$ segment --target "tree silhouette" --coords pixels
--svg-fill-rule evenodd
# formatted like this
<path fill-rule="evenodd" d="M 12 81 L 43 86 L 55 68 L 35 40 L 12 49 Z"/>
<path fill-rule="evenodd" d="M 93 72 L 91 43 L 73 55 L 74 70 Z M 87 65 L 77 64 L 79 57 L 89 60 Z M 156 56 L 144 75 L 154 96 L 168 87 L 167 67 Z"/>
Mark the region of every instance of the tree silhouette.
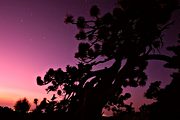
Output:
<path fill-rule="evenodd" d="M 36 98 L 34 100 L 34 104 L 36 105 L 36 109 L 38 105 L 38 99 Z"/>
<path fill-rule="evenodd" d="M 12 113 L 13 111 L 14 110 L 8 107 L 4 107 L 0 106 L 0 114 L 5 113 Z"/>
<path fill-rule="evenodd" d="M 14 107 L 15 111 L 16 111 L 23 113 L 27 113 L 29 110 L 31 106 L 29 102 L 26 98 L 24 98 L 19 100 L 15 103 Z"/>
<path fill-rule="evenodd" d="M 69 15 L 66 18 L 64 22 L 68 24 L 69 23 L 76 25 L 80 32 L 75 36 L 79 42 L 78 50 L 75 54 L 75 56 L 79 61 L 78 66 L 73 66 L 67 65 L 65 72 L 60 68 L 56 70 L 50 68 L 42 80 L 40 76 L 37 77 L 37 85 L 45 85 L 50 84 L 46 90 L 48 92 L 53 91 L 57 91 L 57 94 L 65 97 L 57 106 L 63 110 L 63 111 L 71 113 L 74 119 L 85 120 L 95 120 L 101 117 L 103 108 L 112 108 L 109 106 L 117 106 L 119 108 L 126 106 L 127 110 L 131 110 L 129 106 L 125 105 L 124 101 L 131 97 L 130 93 L 122 94 L 123 88 L 128 86 L 132 87 L 143 86 L 146 84 L 147 77 L 144 71 L 148 64 L 148 60 L 162 60 L 168 62 L 170 61 L 170 57 L 160 54 L 159 50 L 163 45 L 162 32 L 174 23 L 170 19 L 171 14 L 177 7 L 177 0 L 120 0 L 118 2 L 118 6 L 113 9 L 114 10 L 100 17 L 100 9 L 95 4 L 90 10 L 90 15 L 92 16 L 92 20 L 87 20 L 81 16 L 75 20 L 73 16 Z M 104 68 L 93 69 L 100 64 L 104 64 Z M 105 63 L 111 62 L 110 67 Z"/>
<path fill-rule="evenodd" d="M 164 89 L 159 87 L 160 84 L 156 82 L 152 84 L 151 85 L 145 94 L 146 97 L 150 99 L 154 99 L 154 97 L 157 101 L 150 105 L 147 105 L 150 107 L 146 109 L 148 110 L 148 111 L 153 113 L 153 120 L 156 119 L 163 119 L 167 118 L 172 119 L 179 119 L 180 117 L 179 113 L 180 105 L 180 96 L 178 91 L 180 91 L 180 80 L 179 82 L 180 76 L 180 47 L 179 43 L 178 45 L 166 48 L 168 49 L 168 50 L 173 52 L 174 54 L 174 55 L 168 63 L 163 66 L 169 68 L 177 70 L 170 76 L 173 78 L 169 85 L 167 85 Z M 180 33 L 179 35 L 179 40 L 180 38 Z M 180 41 L 178 41 L 179 42 L 180 44 Z M 168 114 L 163 114 L 166 113 Z"/>
<path fill-rule="evenodd" d="M 154 100 L 158 99 L 159 93 L 160 95 L 161 88 L 160 87 L 161 81 L 155 81 L 153 84 L 152 82 L 149 88 L 145 94 L 145 97 L 149 99 L 156 99 Z"/>

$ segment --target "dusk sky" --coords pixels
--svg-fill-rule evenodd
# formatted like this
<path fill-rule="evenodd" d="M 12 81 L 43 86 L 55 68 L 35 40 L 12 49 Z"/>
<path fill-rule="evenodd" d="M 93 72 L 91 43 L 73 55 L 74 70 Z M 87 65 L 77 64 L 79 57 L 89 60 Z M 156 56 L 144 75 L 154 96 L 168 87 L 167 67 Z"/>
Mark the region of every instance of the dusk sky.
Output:
<path fill-rule="evenodd" d="M 68 65 L 75 65 L 78 61 L 74 58 L 74 54 L 77 49 L 77 42 L 74 37 L 78 31 L 75 26 L 65 24 L 64 19 L 67 14 L 71 14 L 75 16 L 88 16 L 90 7 L 95 4 L 99 6 L 102 11 L 111 11 L 115 5 L 115 0 L 0 0 L 0 68 L 0 106 L 8 106 L 12 107 L 17 100 L 21 98 L 25 97 L 32 102 L 35 97 L 41 99 L 45 97 L 49 97 L 51 96 L 46 94 L 45 87 L 41 87 L 36 85 L 36 77 L 40 75 L 43 77 L 46 71 L 50 68 L 56 69 L 60 67 L 63 69 Z M 159 66 L 163 66 L 163 63 L 157 63 L 159 64 L 152 65 L 148 68 L 147 73 L 149 76 L 149 81 L 160 80 L 164 80 L 163 85 L 167 84 L 169 79 L 169 70 L 163 70 Z M 169 40 L 165 44 L 172 45 L 172 41 L 178 40 L 175 38 L 180 29 L 180 24 L 177 24 L 177 21 L 180 20 L 180 12 L 178 11 L 173 15 L 173 19 L 175 19 L 175 25 L 170 28 L 164 38 L 165 40 Z M 131 100 L 135 101 L 133 105 L 138 106 L 144 102 L 148 101 L 143 99 L 143 91 L 147 89 L 147 87 L 140 87 L 135 90 L 130 89 L 126 90 L 134 93 Z M 149 82 L 146 84 L 149 85 Z"/>

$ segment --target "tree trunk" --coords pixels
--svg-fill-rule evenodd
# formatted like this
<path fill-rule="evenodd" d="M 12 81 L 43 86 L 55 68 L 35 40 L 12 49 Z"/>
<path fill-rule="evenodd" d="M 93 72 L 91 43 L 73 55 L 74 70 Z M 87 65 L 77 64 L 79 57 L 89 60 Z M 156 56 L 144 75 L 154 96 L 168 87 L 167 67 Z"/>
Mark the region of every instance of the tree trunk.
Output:
<path fill-rule="evenodd" d="M 83 120 L 97 120 L 101 119 L 102 115 L 102 110 L 104 106 L 105 106 L 108 101 L 109 96 L 112 95 L 112 83 L 116 76 L 120 67 L 120 61 L 118 61 L 118 65 L 116 61 L 110 68 L 104 70 L 101 75 L 101 79 L 96 86 L 97 87 L 92 87 L 89 89 L 85 90 L 83 97 L 83 99 L 80 105 L 75 113 L 75 117 L 72 119 Z"/>

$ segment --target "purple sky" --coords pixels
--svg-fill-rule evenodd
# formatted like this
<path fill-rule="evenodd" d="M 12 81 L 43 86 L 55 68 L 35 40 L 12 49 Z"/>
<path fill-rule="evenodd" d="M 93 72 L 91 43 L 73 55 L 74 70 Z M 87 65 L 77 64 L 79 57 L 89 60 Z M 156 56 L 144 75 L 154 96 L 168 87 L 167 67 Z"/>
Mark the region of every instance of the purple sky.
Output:
<path fill-rule="evenodd" d="M 12 107 L 12 106 L 19 98 L 26 97 L 31 101 L 35 98 L 39 98 L 48 97 L 45 90 L 45 87 L 40 87 L 36 85 L 36 78 L 39 74 L 42 78 L 46 71 L 50 68 L 66 68 L 64 67 L 69 64 L 74 66 L 77 62 L 75 58 L 74 59 L 74 54 L 77 49 L 77 42 L 74 37 L 76 32 L 78 31 L 75 26 L 69 25 L 64 24 L 64 18 L 67 14 L 71 14 L 75 16 L 88 16 L 90 7 L 95 4 L 99 6 L 103 11 L 107 11 L 112 10 L 116 0 L 0 0 L 0 68 L 0 106 L 7 105 Z M 148 68 L 147 72 L 150 77 L 150 81 L 155 80 L 165 80 L 164 85 L 168 83 L 168 75 L 169 71 L 159 68 L 160 64 L 155 64 L 157 65 L 152 65 Z M 147 87 L 142 88 L 138 88 L 135 90 L 129 89 L 126 91 L 131 91 L 134 93 L 131 100 L 134 100 L 134 105 L 137 106 L 144 102 L 143 97 L 143 93 L 142 91 L 147 89 Z M 180 29 L 180 24 L 171 27 L 164 39 L 168 39 L 167 44 L 172 44 L 171 39 L 174 41 L 177 34 Z M 175 16 L 174 14 L 174 19 L 180 20 L 180 15 L 177 11 Z"/>
<path fill-rule="evenodd" d="M 92 4 L 97 4 L 105 10 L 111 9 L 114 4 L 113 2 L 88 0 L 77 0 L 72 2 L 72 0 L 0 0 L 0 53 L 1 57 L 0 62 L 1 69 L 0 70 L 0 105 L 8 105 L 12 106 L 17 99 L 24 97 L 26 97 L 31 100 L 36 97 L 41 98 L 48 96 L 46 94 L 45 87 L 40 87 L 36 85 L 36 77 L 39 75 L 43 76 L 49 68 L 56 68 L 60 67 L 64 68 L 68 64 L 75 65 L 74 53 L 75 53 L 77 47 L 77 43 L 74 38 L 75 34 L 78 30 L 73 26 L 64 24 L 64 19 L 67 14 L 72 14 L 76 16 L 89 14 L 89 9 Z"/>

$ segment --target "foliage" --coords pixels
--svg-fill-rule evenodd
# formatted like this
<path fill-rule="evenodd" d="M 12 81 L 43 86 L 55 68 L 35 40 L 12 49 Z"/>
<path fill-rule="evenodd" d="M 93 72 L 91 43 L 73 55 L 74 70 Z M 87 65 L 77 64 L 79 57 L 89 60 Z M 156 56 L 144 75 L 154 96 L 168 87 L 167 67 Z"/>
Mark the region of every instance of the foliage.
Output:
<path fill-rule="evenodd" d="M 4 107 L 0 106 L 0 114 L 5 113 L 9 113 L 13 112 L 13 109 L 12 109 L 8 107 Z"/>
<path fill-rule="evenodd" d="M 161 81 L 157 81 L 153 83 L 152 82 L 149 88 L 145 94 L 145 97 L 149 99 L 157 99 L 157 98 L 159 95 L 161 89 L 160 88 Z"/>
<path fill-rule="evenodd" d="M 36 105 L 37 108 L 38 100 L 36 97 L 34 100 L 34 104 Z"/>
<path fill-rule="evenodd" d="M 180 57 L 180 46 L 178 43 L 178 45 L 166 48 L 168 49 L 168 50 L 173 52 L 174 54 L 174 56 L 172 56 L 169 62 L 164 65 L 165 67 L 170 68 L 175 70 L 171 76 L 173 78 L 169 85 L 168 85 L 164 88 L 159 88 L 159 82 L 152 83 L 145 95 L 146 97 L 150 99 L 154 99 L 154 97 L 157 101 L 152 104 L 148 105 L 145 105 L 141 107 L 141 111 L 148 111 L 152 113 L 154 117 L 151 119 L 165 119 L 163 118 L 175 119 L 179 118 L 179 109 L 180 105 L 179 100 L 180 102 L 180 96 L 178 91 L 180 90 L 180 81 L 179 83 L 180 75 L 180 61 L 179 63 Z M 167 114 L 162 114 L 164 113 L 169 113 Z M 179 38 L 180 40 L 180 35 Z M 180 41 L 178 41 L 179 42 L 180 44 Z"/>
<path fill-rule="evenodd" d="M 37 85 L 49 85 L 46 90 L 48 92 L 53 91 L 57 91 L 57 94 L 65 98 L 55 106 L 65 112 L 70 112 L 81 120 L 87 120 L 96 119 L 101 116 L 102 108 L 104 107 L 108 109 L 114 106 L 119 107 L 114 111 L 121 110 L 120 108 L 126 106 L 128 111 L 130 107 L 124 104 L 124 101 L 132 96 L 128 93 L 122 94 L 123 88 L 128 86 L 131 87 L 143 86 L 146 84 L 147 76 L 144 71 L 148 64 L 148 60 L 152 59 L 157 60 L 169 61 L 170 57 L 158 53 L 159 49 L 163 46 L 162 32 L 174 23 L 170 19 L 171 13 L 175 10 L 177 5 L 176 0 L 119 0 L 118 7 L 115 7 L 112 12 L 107 13 L 100 17 L 100 9 L 95 4 L 90 10 L 90 15 L 92 16 L 92 20 L 86 20 L 85 17 L 79 16 L 76 21 L 72 15 L 68 15 L 64 22 L 76 25 L 79 31 L 75 37 L 79 41 L 78 52 L 75 53 L 75 57 L 80 61 L 76 66 L 67 65 L 66 70 L 59 69 L 55 70 L 50 68 L 42 80 L 40 76 L 37 77 Z M 110 61 L 113 63 L 110 67 L 105 67 L 95 71 L 94 67 L 100 64 L 105 64 Z"/>
<path fill-rule="evenodd" d="M 24 113 L 28 112 L 31 106 L 29 102 L 26 98 L 24 98 L 19 100 L 15 103 L 14 107 L 15 111 L 21 112 Z"/>

